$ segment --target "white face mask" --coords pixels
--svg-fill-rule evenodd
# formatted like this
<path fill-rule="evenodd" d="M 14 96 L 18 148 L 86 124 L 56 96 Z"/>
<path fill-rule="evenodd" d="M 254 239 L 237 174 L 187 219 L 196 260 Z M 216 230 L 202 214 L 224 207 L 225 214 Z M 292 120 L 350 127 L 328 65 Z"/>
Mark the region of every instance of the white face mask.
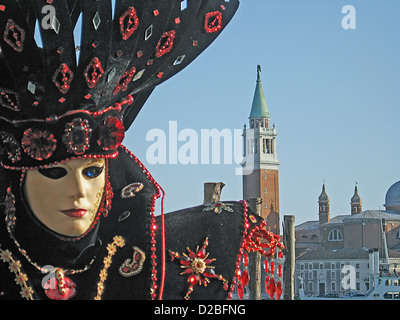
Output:
<path fill-rule="evenodd" d="M 101 203 L 105 184 L 105 167 L 106 163 L 104 159 L 79 159 L 52 166 L 46 169 L 27 170 L 24 186 L 24 192 L 26 200 L 34 214 L 42 223 L 52 230 L 60 234 L 68 236 L 79 236 L 86 232 L 90 227 Z"/>

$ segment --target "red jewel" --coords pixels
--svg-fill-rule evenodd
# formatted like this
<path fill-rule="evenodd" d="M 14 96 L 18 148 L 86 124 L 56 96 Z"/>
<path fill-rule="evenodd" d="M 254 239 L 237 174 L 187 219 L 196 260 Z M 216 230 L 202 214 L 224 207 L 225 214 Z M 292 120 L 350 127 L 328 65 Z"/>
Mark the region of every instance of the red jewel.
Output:
<path fill-rule="evenodd" d="M 242 273 L 241 280 L 241 285 L 244 287 L 248 285 L 250 278 L 249 279 L 249 274 L 247 270 L 246 270 Z"/>
<path fill-rule="evenodd" d="M 84 73 L 85 78 L 89 88 L 93 88 L 104 73 L 101 63 L 97 57 L 94 57 L 88 65 L 85 70 Z"/>
<path fill-rule="evenodd" d="M 205 21 L 205 25 L 204 27 L 206 32 L 209 33 L 213 33 L 218 31 L 221 30 L 222 26 L 222 13 L 218 11 L 214 11 L 216 12 L 209 12 L 206 14 Z"/>
<path fill-rule="evenodd" d="M 125 12 L 120 18 L 119 20 L 120 26 L 120 32 L 123 40 L 127 40 L 139 26 L 139 21 L 135 8 L 131 6 Z"/>
<path fill-rule="evenodd" d="M 86 119 L 76 118 L 71 122 L 66 124 L 64 132 L 65 132 L 62 138 L 64 143 L 67 148 L 68 152 L 73 153 L 77 155 L 81 155 L 85 153 L 90 147 L 91 130 L 88 122 Z"/>
<path fill-rule="evenodd" d="M 76 286 L 74 282 L 70 279 L 64 276 L 61 282 L 56 277 L 48 281 L 49 282 L 54 281 L 55 283 L 56 288 L 52 288 L 48 282 L 44 287 L 46 296 L 54 300 L 68 300 L 72 298 L 72 297 L 76 295 Z M 62 289 L 59 289 L 60 285 L 62 285 Z"/>
<path fill-rule="evenodd" d="M 57 139 L 56 141 L 53 134 L 47 131 L 36 130 L 30 128 L 25 130 L 21 143 L 24 152 L 32 158 L 36 160 L 43 161 L 41 160 L 48 159 L 52 155 L 56 148 Z"/>
<path fill-rule="evenodd" d="M 122 122 L 116 117 L 109 117 L 105 119 L 105 120 L 103 125 L 99 129 L 99 137 L 97 142 L 102 149 L 107 151 L 117 149 L 122 142 L 125 136 L 125 130 Z"/>

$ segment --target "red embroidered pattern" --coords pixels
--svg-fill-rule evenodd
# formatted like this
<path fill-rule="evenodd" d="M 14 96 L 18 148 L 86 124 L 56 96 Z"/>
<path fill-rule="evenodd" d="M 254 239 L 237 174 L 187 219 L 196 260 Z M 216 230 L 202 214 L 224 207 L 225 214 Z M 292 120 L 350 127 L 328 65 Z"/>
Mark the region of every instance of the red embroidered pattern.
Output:
<path fill-rule="evenodd" d="M 14 111 L 20 111 L 19 98 L 19 97 L 18 93 L 14 92 L 14 91 L 3 88 L 0 88 L 0 105 L 1 105 Z"/>
<path fill-rule="evenodd" d="M 55 84 L 60 91 L 61 93 L 65 94 L 69 91 L 71 82 L 72 82 L 73 78 L 73 73 L 70 69 L 67 64 L 63 63 L 59 66 L 59 67 L 54 74 L 52 79 L 54 84 Z"/>
<path fill-rule="evenodd" d="M 161 57 L 172 50 L 176 33 L 174 30 L 170 30 L 172 31 L 166 32 L 161 36 L 161 37 L 156 48 L 156 57 L 159 58 Z"/>
<path fill-rule="evenodd" d="M 96 57 L 91 60 L 91 61 L 85 69 L 84 74 L 87 83 L 89 88 L 93 88 L 104 73 L 104 71 L 100 62 L 98 58 Z"/>
<path fill-rule="evenodd" d="M 125 12 L 120 18 L 119 20 L 120 26 L 120 32 L 123 40 L 126 40 L 130 38 L 134 31 L 138 28 L 139 24 L 139 21 L 135 8 L 131 6 Z"/>
<path fill-rule="evenodd" d="M 205 23 L 204 28 L 207 33 L 213 33 L 218 31 L 222 29 L 222 13 L 218 11 L 214 11 L 216 12 L 210 12 L 206 14 L 205 19 Z"/>
<path fill-rule="evenodd" d="M 25 37 L 25 31 L 19 26 L 11 19 L 10 18 L 7 22 L 3 37 L 4 41 L 11 46 L 14 50 L 18 52 L 22 52 L 23 50 L 24 43 Z"/>
<path fill-rule="evenodd" d="M 120 91 L 126 91 L 127 89 L 128 84 L 130 83 L 133 77 L 136 72 L 136 68 L 134 67 L 131 68 L 131 69 L 125 72 L 119 80 L 117 85 L 113 93 L 114 95 L 118 93 Z"/>

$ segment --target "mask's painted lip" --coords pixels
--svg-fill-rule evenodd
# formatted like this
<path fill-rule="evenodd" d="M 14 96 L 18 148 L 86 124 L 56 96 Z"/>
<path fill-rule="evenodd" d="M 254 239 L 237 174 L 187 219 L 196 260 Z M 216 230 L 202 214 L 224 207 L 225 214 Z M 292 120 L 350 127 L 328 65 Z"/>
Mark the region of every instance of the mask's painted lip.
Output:
<path fill-rule="evenodd" d="M 80 218 L 84 216 L 88 211 L 89 210 L 81 209 L 71 209 L 67 210 L 61 210 L 61 212 L 69 217 L 78 218 Z"/>

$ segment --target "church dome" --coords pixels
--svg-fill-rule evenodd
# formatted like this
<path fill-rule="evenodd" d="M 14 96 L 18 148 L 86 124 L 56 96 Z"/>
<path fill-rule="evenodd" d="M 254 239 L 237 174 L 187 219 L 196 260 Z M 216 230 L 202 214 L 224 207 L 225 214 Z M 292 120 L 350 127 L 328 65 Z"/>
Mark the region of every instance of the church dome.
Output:
<path fill-rule="evenodd" d="M 389 188 L 386 194 L 385 201 L 385 206 L 386 210 L 400 212 L 400 181 L 398 181 Z"/>

